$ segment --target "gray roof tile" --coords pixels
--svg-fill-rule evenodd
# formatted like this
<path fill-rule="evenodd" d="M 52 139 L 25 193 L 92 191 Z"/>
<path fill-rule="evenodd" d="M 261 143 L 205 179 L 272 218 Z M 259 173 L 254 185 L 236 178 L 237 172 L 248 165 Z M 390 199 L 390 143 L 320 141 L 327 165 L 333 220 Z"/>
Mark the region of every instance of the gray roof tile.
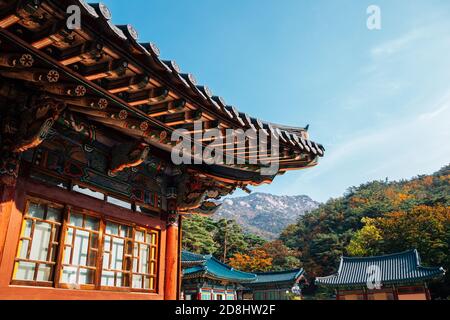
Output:
<path fill-rule="evenodd" d="M 427 268 L 421 266 L 420 258 L 416 249 L 410 251 L 383 256 L 373 257 L 357 258 L 343 257 L 337 274 L 326 277 L 320 277 L 316 279 L 316 284 L 326 286 L 336 287 L 355 286 L 364 286 L 367 284 L 369 277 L 368 269 L 372 266 L 377 266 L 380 268 L 382 284 L 392 284 L 409 283 L 425 281 L 440 277 L 446 273 L 442 268 Z"/>

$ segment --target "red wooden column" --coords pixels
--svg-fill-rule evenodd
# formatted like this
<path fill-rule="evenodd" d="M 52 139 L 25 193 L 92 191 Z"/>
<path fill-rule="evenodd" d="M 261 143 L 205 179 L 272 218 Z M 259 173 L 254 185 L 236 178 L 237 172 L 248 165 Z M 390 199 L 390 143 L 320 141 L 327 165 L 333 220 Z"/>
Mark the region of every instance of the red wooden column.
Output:
<path fill-rule="evenodd" d="M 426 299 L 429 301 L 433 300 L 432 299 L 431 293 L 428 287 L 427 283 L 424 283 L 424 288 L 426 296 Z"/>
<path fill-rule="evenodd" d="M 12 210 L 15 208 L 15 202 L 16 185 L 19 173 L 20 155 L 11 151 L 15 148 L 11 147 L 16 143 L 17 136 L 17 123 L 13 115 L 5 113 L 3 109 L 0 115 L 0 138 L 1 142 L 0 147 L 0 262 L 2 261 L 6 239 L 8 226 L 10 219 Z"/>
<path fill-rule="evenodd" d="M 9 223 L 12 211 L 15 205 L 15 198 L 16 188 L 15 184 L 2 184 L 0 181 L 0 263 L 1 263 L 3 256 L 7 233 Z"/>
<path fill-rule="evenodd" d="M 164 296 L 165 300 L 177 300 L 179 297 L 178 287 L 179 281 L 179 253 L 180 249 L 179 242 L 179 216 L 177 206 L 177 194 L 175 189 L 171 188 L 168 193 L 167 198 L 167 212 L 166 245 L 165 270 L 165 277 Z"/>

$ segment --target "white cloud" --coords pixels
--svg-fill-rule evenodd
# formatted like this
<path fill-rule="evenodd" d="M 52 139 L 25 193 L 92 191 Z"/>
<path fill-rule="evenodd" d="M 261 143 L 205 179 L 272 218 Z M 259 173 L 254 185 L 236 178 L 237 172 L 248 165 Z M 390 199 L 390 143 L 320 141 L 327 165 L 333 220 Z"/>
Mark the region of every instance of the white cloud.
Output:
<path fill-rule="evenodd" d="M 379 45 L 371 49 L 371 56 L 376 59 L 378 58 L 390 56 L 396 54 L 405 49 L 406 49 L 416 41 L 423 37 L 427 34 L 427 30 L 424 28 L 420 29 L 416 29 L 397 38 L 386 42 Z"/>
<path fill-rule="evenodd" d="M 432 110 L 407 119 L 402 119 L 383 129 L 369 132 L 363 135 L 354 134 L 353 138 L 329 150 L 324 158 L 320 162 L 319 166 L 302 174 L 295 185 L 310 191 L 318 198 L 324 199 L 324 192 L 337 196 L 344 192 L 345 188 L 372 180 L 383 179 L 388 176 L 391 180 L 411 177 L 421 173 L 429 173 L 450 162 L 450 87 L 449 90 L 427 108 Z M 329 180 L 335 181 L 329 186 L 323 186 L 317 189 L 317 185 Z"/>

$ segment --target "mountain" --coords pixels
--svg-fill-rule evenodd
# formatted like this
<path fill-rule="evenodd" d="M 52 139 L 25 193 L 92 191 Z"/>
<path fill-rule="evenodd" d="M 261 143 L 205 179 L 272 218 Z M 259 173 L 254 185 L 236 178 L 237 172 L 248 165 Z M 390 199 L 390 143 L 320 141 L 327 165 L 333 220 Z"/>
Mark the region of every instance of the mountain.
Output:
<path fill-rule="evenodd" d="M 269 194 L 259 193 L 255 193 L 245 197 L 233 198 L 226 199 L 222 202 L 222 206 L 213 218 L 217 220 L 222 219 L 236 220 L 246 230 L 269 240 L 276 239 L 284 228 L 291 224 L 296 223 L 298 218 L 311 211 L 319 207 L 319 203 L 306 196 L 277 196 Z"/>

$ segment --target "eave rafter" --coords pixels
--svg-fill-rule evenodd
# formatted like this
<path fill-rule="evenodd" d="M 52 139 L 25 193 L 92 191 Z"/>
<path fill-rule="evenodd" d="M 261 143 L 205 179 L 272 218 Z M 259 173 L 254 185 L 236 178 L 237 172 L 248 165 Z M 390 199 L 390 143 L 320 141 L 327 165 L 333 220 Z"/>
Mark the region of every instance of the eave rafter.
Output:
<path fill-rule="evenodd" d="M 113 25 L 110 11 L 103 4 L 89 5 L 83 1 L 71 0 L 21 1 L 19 5 L 13 0 L 0 0 L 0 7 L 4 8 L 0 15 L 1 34 L 21 39 L 21 46 L 30 50 L 0 56 L 0 74 L 5 77 L 24 81 L 53 97 L 61 97 L 71 111 L 89 116 L 95 121 L 136 137 L 153 139 L 170 149 L 173 145 L 167 138 L 174 129 L 187 129 L 193 141 L 197 130 L 193 125 L 196 120 L 203 120 L 202 135 L 213 129 L 218 128 L 224 139 L 228 128 L 263 132 L 270 143 L 274 137 L 281 146 L 279 159 L 283 168 L 303 167 L 307 161 L 324 155 L 324 148 L 294 132 L 253 118 L 229 105 L 219 96 L 215 96 L 209 88 L 199 84 L 191 74 L 182 72 L 174 60 L 161 60 L 156 46 L 150 43 L 139 43 L 136 30 L 130 25 Z M 81 4 L 83 24 L 81 30 L 67 30 L 65 26 L 65 8 L 71 4 Z M 237 146 L 231 149 L 236 157 L 243 157 L 248 160 L 258 159 L 264 161 L 256 151 L 246 145 L 243 151 Z M 56 68 L 50 69 L 42 68 L 42 64 L 25 66 L 21 63 L 24 54 L 31 55 L 33 59 L 43 59 Z M 215 137 L 203 137 L 195 142 L 204 145 Z M 233 166 L 244 170 L 252 166 Z M 221 146 L 227 146 L 225 140 Z"/>

